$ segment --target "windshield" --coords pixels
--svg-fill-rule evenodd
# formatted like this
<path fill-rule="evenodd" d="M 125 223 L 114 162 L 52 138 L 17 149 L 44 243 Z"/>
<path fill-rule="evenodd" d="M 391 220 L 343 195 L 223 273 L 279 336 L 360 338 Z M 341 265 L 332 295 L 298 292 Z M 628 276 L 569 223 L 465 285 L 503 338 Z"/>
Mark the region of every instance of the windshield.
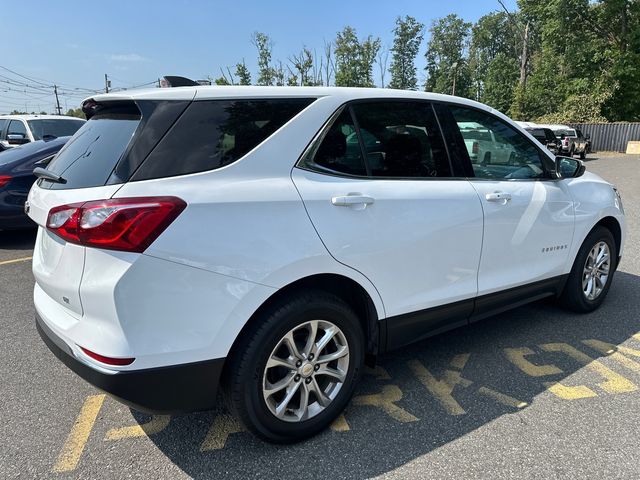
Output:
<path fill-rule="evenodd" d="M 72 136 L 86 122 L 80 119 L 75 120 L 61 119 L 36 119 L 27 121 L 31 130 L 35 140 L 41 140 L 45 136 L 61 137 L 62 136 Z"/>

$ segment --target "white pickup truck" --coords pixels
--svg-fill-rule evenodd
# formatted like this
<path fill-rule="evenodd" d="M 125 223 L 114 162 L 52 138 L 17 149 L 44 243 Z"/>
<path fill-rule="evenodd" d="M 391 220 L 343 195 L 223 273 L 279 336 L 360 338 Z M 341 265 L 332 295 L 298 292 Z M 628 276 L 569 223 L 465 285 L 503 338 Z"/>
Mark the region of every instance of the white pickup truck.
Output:
<path fill-rule="evenodd" d="M 560 155 L 565 155 L 571 157 L 575 155 L 579 155 L 581 160 L 585 158 L 587 151 L 587 139 L 579 129 L 575 129 L 566 125 L 552 124 L 550 125 L 539 125 L 539 127 L 551 129 L 554 133 L 561 141 Z"/>

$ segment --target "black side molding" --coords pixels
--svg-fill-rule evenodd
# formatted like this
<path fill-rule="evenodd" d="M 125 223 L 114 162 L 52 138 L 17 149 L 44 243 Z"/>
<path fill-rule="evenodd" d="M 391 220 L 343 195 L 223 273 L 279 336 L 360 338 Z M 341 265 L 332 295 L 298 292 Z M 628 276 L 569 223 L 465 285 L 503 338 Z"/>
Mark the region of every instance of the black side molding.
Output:
<path fill-rule="evenodd" d="M 556 277 L 470 299 L 383 319 L 380 323 L 380 334 L 386 337 L 386 342 L 381 342 L 385 347 L 380 353 L 398 348 L 452 329 L 460 327 L 549 296 L 559 295 L 562 291 L 569 275 L 562 275 Z"/>

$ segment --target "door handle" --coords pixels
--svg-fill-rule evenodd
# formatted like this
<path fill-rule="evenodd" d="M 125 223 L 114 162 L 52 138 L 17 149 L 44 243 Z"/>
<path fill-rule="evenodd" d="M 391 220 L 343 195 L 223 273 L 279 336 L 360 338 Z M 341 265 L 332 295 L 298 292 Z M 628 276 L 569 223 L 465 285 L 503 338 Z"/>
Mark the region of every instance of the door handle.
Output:
<path fill-rule="evenodd" d="M 492 192 L 494 193 L 489 193 L 485 195 L 486 200 L 490 202 L 496 202 L 506 204 L 512 197 L 510 193 L 504 192 Z"/>
<path fill-rule="evenodd" d="M 366 206 L 374 203 L 374 198 L 368 196 L 356 194 L 351 194 L 343 196 L 336 196 L 332 197 L 331 202 L 334 206 L 346 206 L 355 207 L 359 206 L 366 207 Z"/>

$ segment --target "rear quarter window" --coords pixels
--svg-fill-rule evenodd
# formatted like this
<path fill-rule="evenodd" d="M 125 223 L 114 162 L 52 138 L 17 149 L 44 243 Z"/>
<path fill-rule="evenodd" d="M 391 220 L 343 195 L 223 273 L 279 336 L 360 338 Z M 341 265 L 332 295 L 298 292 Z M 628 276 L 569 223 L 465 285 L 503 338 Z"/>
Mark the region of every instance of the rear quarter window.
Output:
<path fill-rule="evenodd" d="M 217 169 L 235 162 L 272 135 L 277 130 L 315 100 L 311 98 L 284 99 L 225 100 L 196 101 L 190 105 L 167 134 L 154 149 L 130 180 L 134 181 L 182 175 Z"/>

